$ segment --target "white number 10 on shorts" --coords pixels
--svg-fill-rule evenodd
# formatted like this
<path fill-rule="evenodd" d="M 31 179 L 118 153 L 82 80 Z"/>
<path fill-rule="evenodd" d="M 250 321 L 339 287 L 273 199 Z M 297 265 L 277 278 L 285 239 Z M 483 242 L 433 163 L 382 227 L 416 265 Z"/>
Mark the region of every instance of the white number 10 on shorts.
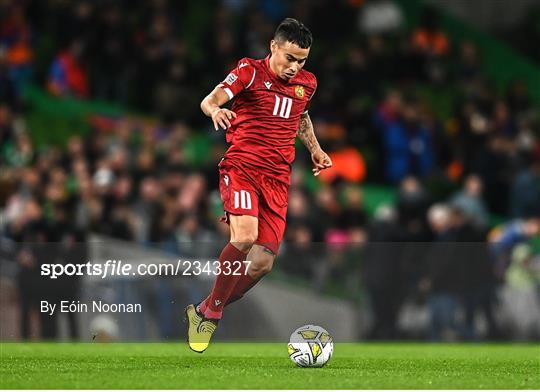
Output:
<path fill-rule="evenodd" d="M 252 207 L 251 197 L 249 192 L 244 190 L 240 190 L 240 192 L 236 191 L 232 192 L 234 193 L 234 207 L 235 209 L 240 208 L 250 210 Z"/>

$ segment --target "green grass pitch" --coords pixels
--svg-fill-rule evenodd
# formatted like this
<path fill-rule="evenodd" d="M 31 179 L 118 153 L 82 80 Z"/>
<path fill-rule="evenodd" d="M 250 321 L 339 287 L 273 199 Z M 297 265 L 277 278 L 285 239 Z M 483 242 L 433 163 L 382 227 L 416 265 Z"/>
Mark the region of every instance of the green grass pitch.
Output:
<path fill-rule="evenodd" d="M 297 369 L 288 358 L 286 344 L 266 343 L 215 343 L 202 355 L 191 352 L 183 343 L 0 343 L 0 389 L 218 389 L 492 389 L 540 389 L 540 345 L 484 344 L 436 344 L 384 343 L 336 344 L 333 357 L 326 367 L 319 369 Z"/>

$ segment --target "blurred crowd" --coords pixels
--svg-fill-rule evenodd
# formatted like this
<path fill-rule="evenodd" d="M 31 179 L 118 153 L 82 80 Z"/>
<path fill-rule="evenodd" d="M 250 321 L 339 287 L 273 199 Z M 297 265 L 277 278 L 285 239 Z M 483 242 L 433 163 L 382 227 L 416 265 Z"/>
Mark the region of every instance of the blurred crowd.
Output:
<path fill-rule="evenodd" d="M 318 77 L 319 87 L 310 111 L 321 145 L 330 152 L 336 166 L 318 180 L 311 178 L 309 154 L 299 146 L 289 197 L 288 226 L 278 268 L 289 275 L 309 279 L 317 290 L 328 293 L 335 286 L 345 287 L 350 295 L 367 292 L 375 318 L 371 338 L 398 338 L 397 314 L 407 298 L 427 302 L 432 316 L 432 339 L 444 339 L 448 331 L 464 338 L 478 338 L 473 316 L 480 310 L 487 320 L 489 337 L 498 337 L 502 333 L 493 316 L 497 288 L 513 272 L 518 290 L 537 290 L 540 280 L 537 257 L 526 241 L 540 234 L 540 143 L 538 110 L 528 98 L 527 87 L 518 80 L 501 91 L 482 72 L 482 53 L 470 42 L 452 42 L 438 26 L 436 12 L 428 9 L 417 27 L 408 30 L 402 10 L 392 1 L 272 1 L 175 2 L 164 0 L 137 2 L 79 0 L 72 2 L 9 1 L 2 3 L 0 38 L 0 106 L 2 236 L 21 243 L 82 242 L 92 231 L 185 256 L 200 256 L 202 243 L 212 244 L 203 251 L 217 254 L 228 237 L 228 227 L 218 219 L 222 213 L 218 190 L 217 163 L 226 149 L 223 135 L 213 131 L 209 120 L 200 113 L 199 102 L 242 57 L 264 58 L 275 26 L 286 16 L 293 15 L 310 27 L 316 40 L 306 67 Z M 52 96 L 107 100 L 152 115 L 148 117 L 126 115 L 112 118 L 97 115 L 91 123 L 92 133 L 71 136 L 64 146 L 37 146 L 26 129 L 25 116 L 31 109 L 23 97 L 25 83 L 40 83 Z M 392 186 L 397 192 L 395 203 L 380 205 L 373 215 L 366 207 L 363 182 Z M 39 278 L 35 259 L 22 252 L 19 258 L 21 287 L 32 287 Z M 509 217 L 505 223 L 493 229 L 491 217 L 493 213 Z M 195 141 L 202 141 L 202 150 L 189 151 Z M 40 293 L 31 296 L 27 303 L 34 304 Z M 465 314 L 458 327 L 455 314 Z M 317 15 L 325 15 L 324 24 L 317 20 Z"/>
<path fill-rule="evenodd" d="M 540 39 L 540 4 L 534 3 L 532 7 L 528 9 L 524 16 L 522 21 L 514 28 L 499 29 L 496 32 L 496 37 L 502 39 L 514 49 L 517 50 L 529 59 L 533 61 L 538 65 L 540 64 L 540 48 L 536 45 L 531 45 L 530 42 L 538 42 Z"/>

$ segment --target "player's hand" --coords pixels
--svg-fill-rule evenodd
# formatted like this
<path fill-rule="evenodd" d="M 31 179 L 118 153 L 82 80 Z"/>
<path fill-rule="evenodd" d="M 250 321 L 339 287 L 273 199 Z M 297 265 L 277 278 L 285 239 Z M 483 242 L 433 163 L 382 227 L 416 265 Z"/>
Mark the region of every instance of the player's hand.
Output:
<path fill-rule="evenodd" d="M 231 126 L 231 120 L 237 117 L 236 113 L 230 110 L 224 108 L 220 108 L 215 110 L 211 113 L 211 117 L 214 124 L 215 130 L 221 127 L 225 130 Z"/>
<path fill-rule="evenodd" d="M 314 176 L 318 176 L 322 170 L 332 167 L 332 161 L 328 155 L 321 149 L 317 150 L 311 154 L 312 162 L 313 160 L 314 167 L 312 170 Z"/>

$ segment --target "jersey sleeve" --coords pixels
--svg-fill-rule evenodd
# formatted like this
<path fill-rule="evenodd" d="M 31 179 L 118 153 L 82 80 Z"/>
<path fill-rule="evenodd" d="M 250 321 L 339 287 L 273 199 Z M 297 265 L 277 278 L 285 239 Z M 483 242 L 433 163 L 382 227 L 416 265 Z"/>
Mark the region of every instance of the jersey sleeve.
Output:
<path fill-rule="evenodd" d="M 313 90 L 311 94 L 308 99 L 304 108 L 303 114 L 304 114 L 308 113 L 311 102 L 312 99 L 315 94 L 317 87 L 317 81 L 318 80 L 314 79 L 313 84 Z"/>
<path fill-rule="evenodd" d="M 226 92 L 230 99 L 234 98 L 237 94 L 244 90 L 249 88 L 252 84 L 255 78 L 256 74 L 256 70 L 254 66 L 246 59 L 241 59 L 238 63 L 237 67 L 231 71 L 223 81 L 216 86 L 222 88 Z"/>

